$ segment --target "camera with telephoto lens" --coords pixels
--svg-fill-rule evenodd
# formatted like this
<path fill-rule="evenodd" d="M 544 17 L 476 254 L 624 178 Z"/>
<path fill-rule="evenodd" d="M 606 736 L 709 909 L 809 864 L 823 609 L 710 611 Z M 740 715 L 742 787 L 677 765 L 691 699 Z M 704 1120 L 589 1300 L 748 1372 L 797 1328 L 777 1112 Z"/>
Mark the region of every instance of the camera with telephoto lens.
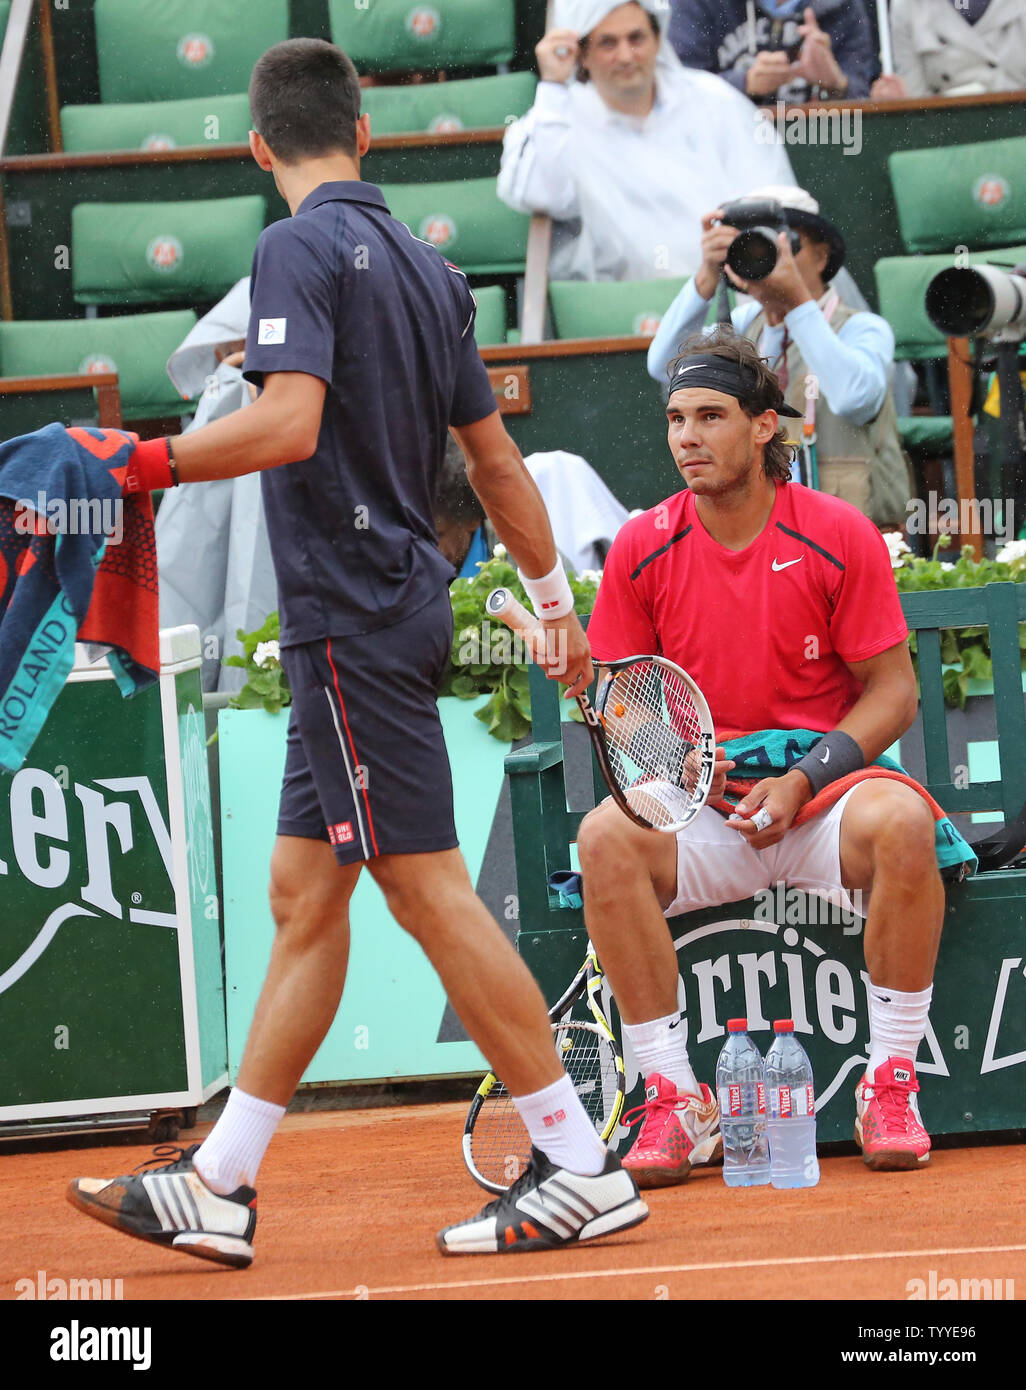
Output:
<path fill-rule="evenodd" d="M 748 281 L 761 280 L 771 274 L 777 263 L 778 239 L 781 232 L 788 232 L 792 253 L 797 255 L 801 248 L 800 235 L 787 224 L 782 203 L 773 199 L 738 199 L 722 205 L 721 223 L 738 229 L 738 234 L 729 246 L 726 256 L 726 263 L 740 279 Z"/>
<path fill-rule="evenodd" d="M 940 272 L 929 282 L 925 297 L 926 314 L 935 327 L 949 337 L 968 337 L 987 336 L 996 340 L 1017 341 L 1026 338 L 1026 263 L 1009 270 L 982 262 L 974 267 L 951 267 Z"/>

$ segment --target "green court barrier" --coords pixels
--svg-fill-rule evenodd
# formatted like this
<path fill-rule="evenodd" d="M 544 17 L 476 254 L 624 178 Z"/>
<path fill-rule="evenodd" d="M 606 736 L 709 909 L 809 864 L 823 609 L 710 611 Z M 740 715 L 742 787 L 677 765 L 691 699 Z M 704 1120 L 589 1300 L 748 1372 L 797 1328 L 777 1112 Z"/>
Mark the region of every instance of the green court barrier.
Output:
<path fill-rule="evenodd" d="M 227 1084 L 224 997 L 201 688 L 198 629 L 188 626 L 162 632 L 160 682 L 123 701 L 106 664 L 76 664 L 23 768 L 0 781 L 0 1125 L 195 1107 Z"/>
<path fill-rule="evenodd" d="M 360 877 L 350 908 L 352 943 L 346 991 L 332 1027 L 302 1081 L 327 1083 L 477 1074 L 484 1069 L 484 1059 L 450 1010 L 440 981 L 418 944 L 397 925 L 368 872 Z M 274 931 L 267 898 L 268 870 L 274 841 L 288 716 L 226 709 L 218 717 L 229 1067 L 234 1080 L 268 962 Z M 472 882 L 482 894 L 482 869 L 487 858 L 494 863 L 495 822 L 503 788 L 503 760 L 510 746 L 493 738 L 472 713 L 486 701 L 444 698 L 439 705 L 453 776 L 457 833 Z M 501 893 L 488 904 L 510 932 L 515 927 L 516 899 Z"/>

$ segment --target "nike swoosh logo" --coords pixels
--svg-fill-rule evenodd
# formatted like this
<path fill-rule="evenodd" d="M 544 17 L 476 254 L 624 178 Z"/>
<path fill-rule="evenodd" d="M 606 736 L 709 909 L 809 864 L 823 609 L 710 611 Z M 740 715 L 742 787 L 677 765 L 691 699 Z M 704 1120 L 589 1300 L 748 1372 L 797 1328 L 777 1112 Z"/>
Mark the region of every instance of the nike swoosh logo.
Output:
<path fill-rule="evenodd" d="M 801 561 L 805 556 L 801 556 L 794 560 L 782 563 L 779 562 L 775 559 L 773 560 L 771 568 L 775 572 L 783 570 Z"/>
<path fill-rule="evenodd" d="M 831 749 L 827 748 L 824 753 L 824 754 L 820 760 L 823 765 L 826 765 L 829 760 L 830 750 Z"/>
<path fill-rule="evenodd" d="M 680 1024 L 680 1019 L 677 1019 L 676 1021 L 668 1025 L 669 1029 L 675 1029 Z"/>

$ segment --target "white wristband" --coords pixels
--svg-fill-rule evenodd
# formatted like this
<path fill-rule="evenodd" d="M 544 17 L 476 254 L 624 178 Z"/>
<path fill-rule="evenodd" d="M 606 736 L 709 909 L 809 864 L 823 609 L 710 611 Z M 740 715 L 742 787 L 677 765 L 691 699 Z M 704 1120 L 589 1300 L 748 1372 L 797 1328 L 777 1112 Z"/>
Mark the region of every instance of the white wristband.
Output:
<path fill-rule="evenodd" d="M 556 567 L 547 575 L 539 578 L 528 578 L 518 568 L 518 576 L 530 600 L 536 616 L 546 620 L 562 618 L 572 612 L 574 608 L 573 595 L 561 561 L 557 559 Z"/>

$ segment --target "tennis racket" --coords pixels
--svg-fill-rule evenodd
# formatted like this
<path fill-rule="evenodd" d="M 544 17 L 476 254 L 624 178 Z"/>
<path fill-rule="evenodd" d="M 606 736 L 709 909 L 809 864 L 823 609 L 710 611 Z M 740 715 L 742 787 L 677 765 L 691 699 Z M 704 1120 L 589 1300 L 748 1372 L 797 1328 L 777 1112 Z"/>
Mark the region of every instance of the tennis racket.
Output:
<path fill-rule="evenodd" d="M 600 1003 L 603 976 L 590 941 L 585 961 L 567 990 L 549 1011 L 555 1049 L 600 1137 L 607 1142 L 616 1130 L 625 1103 L 625 1066 Z M 462 1140 L 464 1161 L 473 1179 L 489 1192 L 501 1195 L 522 1174 L 530 1159 L 531 1139 L 510 1095 L 500 1079 L 490 1072 L 480 1084 L 469 1109 Z M 575 1006 L 585 997 L 593 1021 L 574 1021 L 571 1016 Z"/>
<path fill-rule="evenodd" d="M 585 693 L 576 697 L 603 777 L 617 805 L 635 824 L 674 833 L 691 823 L 707 800 L 714 776 L 715 733 L 709 709 L 701 690 L 684 670 L 664 657 L 649 655 L 602 663 L 606 673 L 599 685 L 594 708 Z M 545 635 L 536 618 L 524 608 L 507 588 L 491 591 L 485 605 L 488 614 L 499 619 L 526 640 L 532 653 L 544 645 Z"/>

